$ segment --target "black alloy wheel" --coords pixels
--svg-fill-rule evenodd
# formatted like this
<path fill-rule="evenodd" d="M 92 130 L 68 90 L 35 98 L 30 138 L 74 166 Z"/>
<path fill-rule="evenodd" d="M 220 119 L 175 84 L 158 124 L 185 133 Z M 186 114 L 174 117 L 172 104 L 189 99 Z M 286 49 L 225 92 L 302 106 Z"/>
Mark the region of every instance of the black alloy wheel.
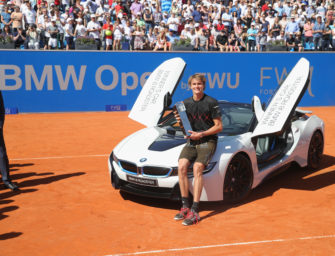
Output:
<path fill-rule="evenodd" d="M 230 162 L 227 169 L 224 182 L 224 201 L 226 202 L 233 203 L 241 201 L 243 199 L 250 193 L 253 181 L 253 175 L 252 168 L 250 162 L 248 158 L 242 154 L 237 154 Z"/>
<path fill-rule="evenodd" d="M 323 137 L 320 131 L 316 131 L 313 135 L 310 142 L 308 153 L 308 168 L 314 170 L 312 169 L 317 169 L 320 165 L 322 159 L 324 146 L 324 142 Z"/>

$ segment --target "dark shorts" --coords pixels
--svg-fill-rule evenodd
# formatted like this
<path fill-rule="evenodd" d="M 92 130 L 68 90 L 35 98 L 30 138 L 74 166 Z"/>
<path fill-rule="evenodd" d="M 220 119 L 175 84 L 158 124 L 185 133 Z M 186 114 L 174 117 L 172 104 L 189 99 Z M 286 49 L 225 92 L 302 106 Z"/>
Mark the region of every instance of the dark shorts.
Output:
<path fill-rule="evenodd" d="M 193 145 L 188 141 L 187 143 L 183 149 L 178 159 L 183 159 L 181 158 L 187 159 L 191 162 L 199 162 L 205 165 L 206 166 L 207 165 L 214 154 L 216 149 L 217 141 L 215 140 L 209 140 L 209 141 L 201 143 L 195 144 L 197 145 Z"/>
<path fill-rule="evenodd" d="M 72 46 L 74 42 L 73 38 L 74 39 L 71 35 L 70 37 L 65 37 L 66 43 L 70 46 Z"/>

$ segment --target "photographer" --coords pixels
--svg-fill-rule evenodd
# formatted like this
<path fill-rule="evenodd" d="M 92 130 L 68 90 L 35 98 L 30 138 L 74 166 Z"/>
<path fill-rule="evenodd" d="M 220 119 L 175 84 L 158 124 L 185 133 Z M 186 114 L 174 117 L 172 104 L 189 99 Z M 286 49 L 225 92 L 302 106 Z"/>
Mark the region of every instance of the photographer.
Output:
<path fill-rule="evenodd" d="M 36 30 L 34 23 L 33 25 L 30 25 L 27 34 L 28 48 L 30 49 L 34 49 L 38 50 L 39 48 L 40 37 L 37 31 Z"/>

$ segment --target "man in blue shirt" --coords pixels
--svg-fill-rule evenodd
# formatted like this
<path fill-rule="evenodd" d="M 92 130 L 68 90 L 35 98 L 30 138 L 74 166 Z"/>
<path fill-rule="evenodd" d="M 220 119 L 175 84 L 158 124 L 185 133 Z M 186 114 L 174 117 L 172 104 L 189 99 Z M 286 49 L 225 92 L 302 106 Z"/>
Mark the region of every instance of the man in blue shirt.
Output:
<path fill-rule="evenodd" d="M 229 9 L 228 7 L 225 9 L 223 8 L 224 13 L 223 13 L 221 18 L 224 25 L 228 30 L 229 34 L 231 32 L 232 28 L 232 20 L 233 22 L 232 16 L 233 15 L 229 14 Z"/>
<path fill-rule="evenodd" d="M 201 19 L 201 7 L 202 6 L 198 5 L 196 10 L 194 10 L 192 14 L 193 18 L 193 19 L 196 23 L 200 23 Z"/>
<path fill-rule="evenodd" d="M 235 2 L 233 2 L 233 5 L 230 10 L 229 13 L 231 15 L 235 12 L 237 13 L 237 17 L 240 18 L 241 13 L 241 9 L 239 8 Z"/>
<path fill-rule="evenodd" d="M 173 30 L 170 29 L 168 34 L 166 34 L 167 40 L 169 43 L 168 42 L 169 50 L 172 50 L 173 46 L 174 43 L 180 39 L 179 36 L 176 36 Z"/>
<path fill-rule="evenodd" d="M 285 30 L 285 34 L 287 37 L 289 33 L 293 33 L 295 34 L 300 31 L 298 22 L 295 21 L 295 17 L 293 15 L 291 18 L 291 21 L 287 23 Z"/>
<path fill-rule="evenodd" d="M 292 16 L 291 15 L 292 9 L 291 3 L 289 2 L 288 2 L 283 6 L 284 12 L 287 16 L 288 17 Z"/>
<path fill-rule="evenodd" d="M 322 21 L 322 19 L 321 15 L 318 15 L 317 17 L 317 21 L 314 25 L 313 30 L 313 38 L 314 42 L 315 50 L 319 50 L 321 46 L 322 42 L 322 36 L 325 29 L 325 25 Z"/>
<path fill-rule="evenodd" d="M 306 10 L 307 18 L 312 18 L 312 17 L 315 13 L 316 11 L 314 6 L 313 5 L 309 5 L 311 6 L 308 6 Z"/>
<path fill-rule="evenodd" d="M 283 16 L 284 12 L 284 11 L 283 7 L 282 2 L 279 2 L 278 6 L 274 9 L 277 11 L 277 16 L 281 18 Z"/>
<path fill-rule="evenodd" d="M 255 22 L 253 22 L 252 21 L 251 26 L 247 31 L 248 36 L 247 51 L 255 51 L 256 49 L 256 36 L 258 32 L 256 28 L 255 30 Z"/>
<path fill-rule="evenodd" d="M 171 8 L 172 4 L 172 1 L 170 0 L 162 0 L 161 3 L 161 11 L 163 12 L 170 13 Z"/>

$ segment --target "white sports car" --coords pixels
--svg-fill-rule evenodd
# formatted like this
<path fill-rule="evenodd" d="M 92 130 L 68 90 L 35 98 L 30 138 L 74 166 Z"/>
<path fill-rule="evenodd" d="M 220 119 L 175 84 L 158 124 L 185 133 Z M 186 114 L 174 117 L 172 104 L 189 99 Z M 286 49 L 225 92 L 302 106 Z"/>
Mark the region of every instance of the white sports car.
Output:
<path fill-rule="evenodd" d="M 266 179 L 274 174 L 287 169 L 290 164 L 294 162 L 303 167 L 317 168 L 322 158 L 324 143 L 324 122 L 318 117 L 307 111 L 303 111 L 296 108 L 309 84 L 309 62 L 303 57 L 295 66 L 270 100 L 265 111 L 258 97 L 253 98 L 252 104 L 238 103 L 219 101 L 222 115 L 223 130 L 219 135 L 216 152 L 203 173 L 204 185 L 200 201 L 221 201 L 236 202 L 247 196 L 250 191 Z M 115 147 L 109 158 L 109 171 L 113 187 L 129 193 L 152 197 L 179 199 L 180 195 L 178 180 L 178 157 L 186 142 L 184 135 L 169 107 L 172 95 L 182 75 L 186 65 L 182 59 L 176 58 L 164 62 L 151 74 L 130 112 L 129 117 L 147 126 L 147 127 L 127 137 Z M 193 192 L 193 180 L 192 167 L 189 171 L 190 192 Z"/>

